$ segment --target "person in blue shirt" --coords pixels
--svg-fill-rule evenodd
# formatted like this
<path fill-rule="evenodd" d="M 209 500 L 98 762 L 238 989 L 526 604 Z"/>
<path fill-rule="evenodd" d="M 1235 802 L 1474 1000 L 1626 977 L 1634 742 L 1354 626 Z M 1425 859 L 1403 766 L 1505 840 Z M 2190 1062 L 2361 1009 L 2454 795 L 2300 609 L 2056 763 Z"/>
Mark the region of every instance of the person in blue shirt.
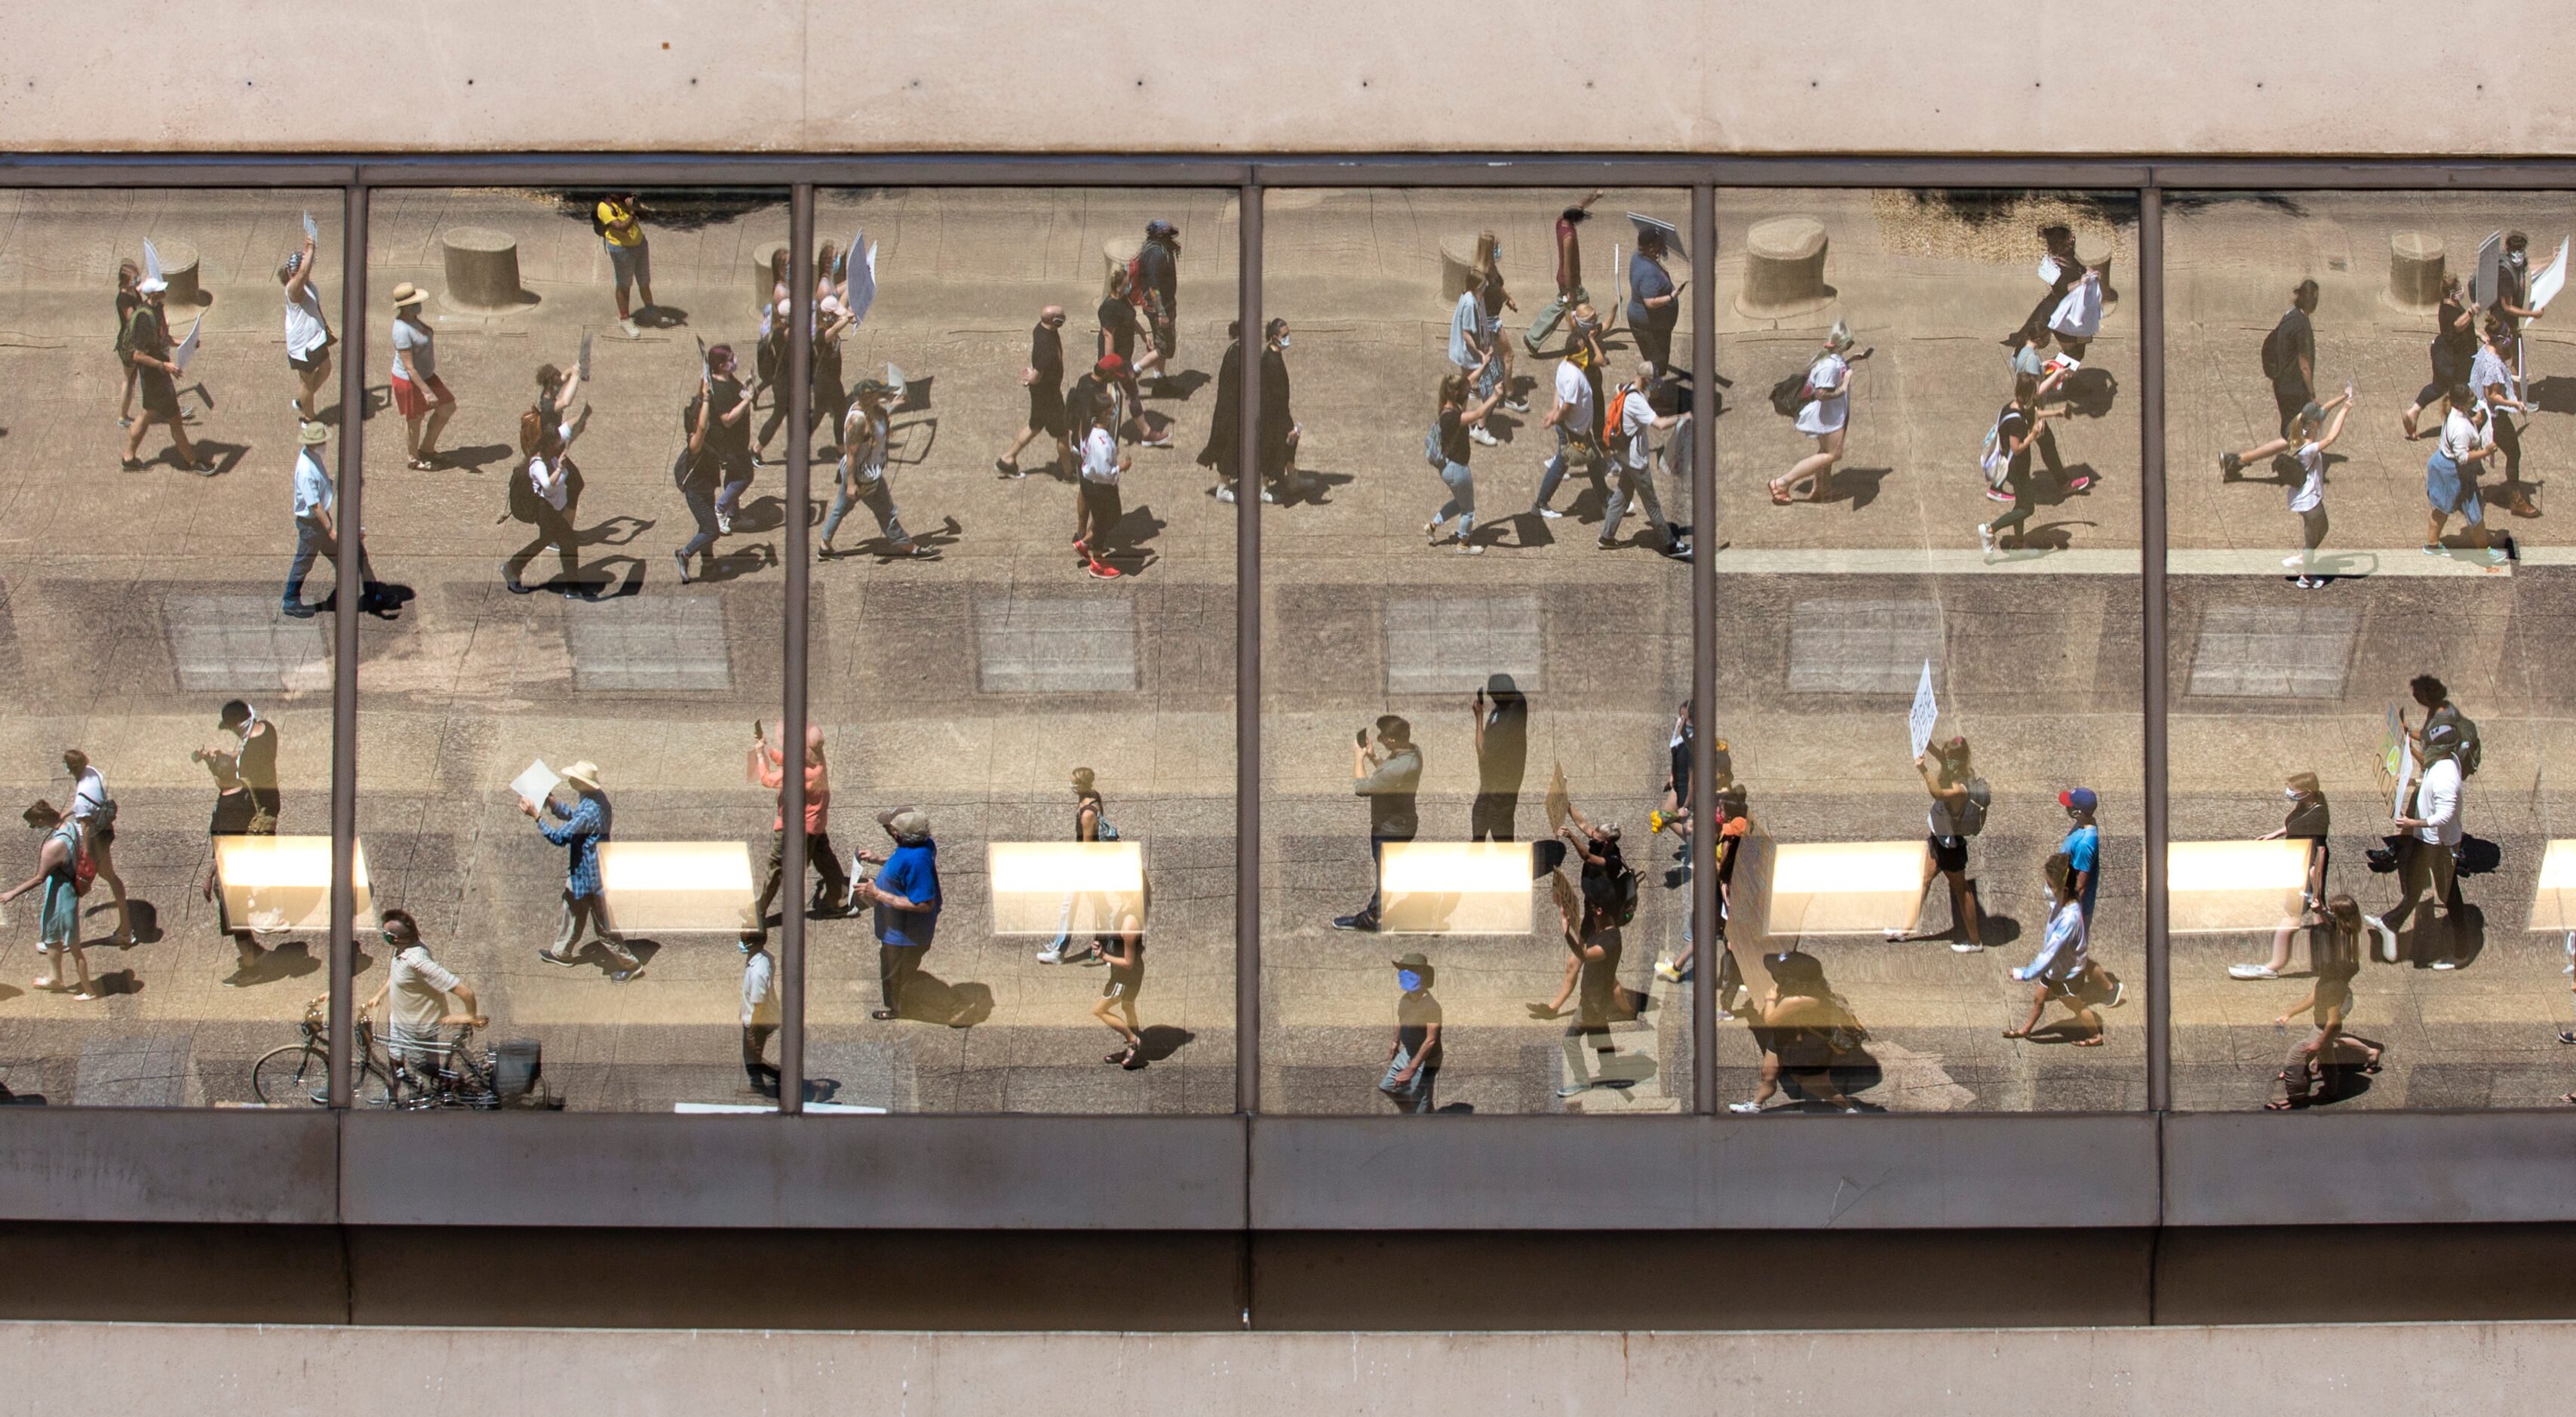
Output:
<path fill-rule="evenodd" d="M 605 902 L 598 855 L 600 844 L 610 839 L 612 816 L 609 802 L 597 780 L 598 768 L 588 761 L 579 761 L 564 769 L 563 778 L 576 792 L 575 804 L 568 809 L 549 794 L 541 811 L 538 804 L 521 797 L 520 810 L 535 820 L 547 841 L 567 847 L 568 859 L 561 928 L 553 948 L 540 948 L 539 957 L 548 963 L 570 966 L 579 962 L 574 952 L 586 922 L 607 948 L 616 966 L 610 973 L 611 981 L 623 983 L 639 975 L 644 967 L 613 927 Z M 546 820 L 547 814 L 562 820 L 560 827 Z"/>
<path fill-rule="evenodd" d="M 1629 299 L 1625 312 L 1641 358 L 1652 365 L 1656 382 L 1671 376 L 1671 348 L 1678 317 L 1680 290 L 1662 264 L 1666 251 L 1666 239 L 1660 230 L 1641 227 L 1638 243 L 1632 255 L 1629 270 Z"/>
<path fill-rule="evenodd" d="M 889 1021 L 899 1017 L 904 991 L 920 968 L 923 955 L 934 941 L 936 922 L 942 904 L 935 847 L 927 814 L 909 806 L 882 812 L 877 820 L 895 843 L 895 849 L 882 859 L 859 851 L 860 861 L 883 861 L 872 880 L 854 884 L 853 893 L 874 903 L 873 929 L 879 943 L 881 1006 L 870 1013 L 874 1020 Z"/>
<path fill-rule="evenodd" d="M 2059 793 L 2059 801 L 2073 824 L 2060 844 L 2059 851 L 2067 857 L 2088 929 L 2094 917 L 2098 880 L 2099 833 L 2095 820 L 2099 796 L 2090 788 L 2078 787 Z"/>

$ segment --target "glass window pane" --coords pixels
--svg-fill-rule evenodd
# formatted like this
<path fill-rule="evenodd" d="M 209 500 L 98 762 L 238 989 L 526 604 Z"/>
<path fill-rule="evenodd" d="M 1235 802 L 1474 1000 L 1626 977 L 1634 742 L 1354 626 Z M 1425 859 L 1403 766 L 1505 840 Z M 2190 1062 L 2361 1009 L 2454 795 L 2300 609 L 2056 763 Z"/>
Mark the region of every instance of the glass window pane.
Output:
<path fill-rule="evenodd" d="M 1746 189 L 1718 193 L 1719 373 L 1730 381 L 1716 431 L 1719 460 L 1718 719 L 1746 827 L 1728 880 L 1730 971 L 1720 979 L 1719 1088 L 1741 1110 L 2101 1110 L 2144 1106 L 2139 442 L 2136 199 L 2121 192 Z M 2085 870 L 2052 888 L 2049 863 L 2063 852 Z"/>
<path fill-rule="evenodd" d="M 18 690 L 6 766 L 13 815 L 43 801 L 14 847 L 5 886 L 41 878 L 5 907 L 10 982 L 0 985 L 0 1087 L 22 1100 L 125 1107 L 316 1103 L 325 1088 L 319 997 L 327 990 L 332 651 L 327 621 L 281 614 L 278 586 L 299 539 L 289 497 L 301 451 L 287 399 L 314 388 L 324 417 L 337 421 L 336 367 L 319 336 L 340 323 L 342 200 L 338 191 L 8 191 L 6 237 L 0 237 L 1 371 L 16 392 L 0 459 L 22 512 L 0 590 L 0 654 Z M 327 426 L 316 476 L 326 488 L 337 459 Z M 81 825 L 54 826 L 53 810 L 73 812 Z"/>
<path fill-rule="evenodd" d="M 778 445 L 757 468 L 751 452 L 773 405 L 752 358 L 768 293 L 767 256 L 789 230 L 784 191 L 383 190 L 371 205 L 365 522 L 385 593 L 368 601 L 360 676 L 360 842 L 385 930 L 402 935 L 395 908 L 417 919 L 419 952 L 360 918 L 358 1003 L 388 990 L 372 1019 L 374 1064 L 431 1100 L 467 1104 L 523 1089 L 528 1043 L 543 1074 L 536 1094 L 580 1110 L 768 1109 L 774 1105 L 775 950 L 741 938 L 777 806 L 750 761 L 756 723 L 772 734 L 781 708 L 784 517 Z M 683 465 L 684 421 L 705 382 L 720 420 L 702 457 Z M 680 575 L 699 480 L 713 482 L 723 519 Z M 461 1050 L 451 1021 L 487 1018 Z"/>
<path fill-rule="evenodd" d="M 810 928 L 807 1071 L 819 1096 L 860 1107 L 917 1112 L 1222 1113 L 1234 1110 L 1235 507 L 1216 501 L 1198 460 L 1215 429 L 1233 425 L 1220 363 L 1238 300 L 1238 212 L 1225 191 L 869 189 L 816 194 L 824 264 L 855 252 L 823 318 L 813 493 L 818 553 L 811 604 L 810 713 L 835 746 L 834 845 L 877 890 L 917 901 L 896 833 L 927 825 L 944 903 L 929 940 L 901 919 L 821 919 Z M 1142 279 L 1132 301 L 1120 287 L 1132 264 Z"/>
<path fill-rule="evenodd" d="M 2544 311 L 2564 271 L 2566 194 L 2222 192 L 2168 195 L 2170 630 L 2175 1106 L 2208 1110 L 2270 1105 L 2463 1108 L 2554 1105 L 2568 1082 L 2552 1041 L 2567 1028 L 2567 920 L 2550 862 L 2569 829 L 2546 771 L 2554 727 L 2576 695 L 2548 647 L 2566 623 L 2560 580 L 2571 555 L 2550 511 L 2546 451 L 2576 407 L 2576 364 Z"/>
<path fill-rule="evenodd" d="M 1679 706 L 1689 697 L 1690 569 L 1669 538 L 1688 523 L 1686 191 L 1274 191 L 1265 201 L 1264 310 L 1279 332 L 1266 356 L 1263 465 L 1242 486 L 1277 501 L 1263 509 L 1263 1107 L 1293 1113 L 1425 1112 L 1639 1114 L 1690 1108 L 1689 990 L 1664 963 L 1683 953 L 1688 881 L 1665 815 Z"/>

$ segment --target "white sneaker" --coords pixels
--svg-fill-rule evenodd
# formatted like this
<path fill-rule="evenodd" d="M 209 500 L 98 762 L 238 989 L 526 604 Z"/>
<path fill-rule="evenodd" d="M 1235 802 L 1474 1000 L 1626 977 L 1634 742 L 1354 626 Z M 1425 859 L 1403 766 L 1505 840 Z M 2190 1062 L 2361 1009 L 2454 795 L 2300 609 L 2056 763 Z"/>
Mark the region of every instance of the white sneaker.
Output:
<path fill-rule="evenodd" d="M 619 328 L 628 338 L 640 338 L 641 331 L 631 318 L 622 318 L 619 322 Z"/>
<path fill-rule="evenodd" d="M 1265 486 L 1260 495 L 1260 500 L 1265 504 L 1276 504 L 1277 498 L 1274 492 Z"/>
<path fill-rule="evenodd" d="M 1233 504 L 1238 500 L 1232 488 L 1220 486 L 1216 491 L 1214 495 L 1219 502 L 1227 504 Z"/>
<path fill-rule="evenodd" d="M 1470 426 L 1469 433 L 1471 440 L 1481 445 L 1491 447 L 1500 445 L 1500 441 L 1481 425 Z"/>
<path fill-rule="evenodd" d="M 2397 961 L 2397 946 L 2395 934 L 2380 915 L 2365 915 L 2363 918 L 2367 927 L 2372 931 L 2377 940 L 2377 952 L 2382 962 L 2393 963 Z"/>
<path fill-rule="evenodd" d="M 1467 541 L 1461 540 L 1456 549 L 1459 554 L 1474 555 L 1482 555 L 1485 549 L 1483 545 Z"/>
<path fill-rule="evenodd" d="M 1729 1111 L 1736 1114 L 1751 1115 L 1760 1113 L 1762 1109 L 1759 1103 L 1747 1101 L 1728 1104 Z"/>
<path fill-rule="evenodd" d="M 1548 506 L 1539 506 L 1532 509 L 1542 518 L 1551 520 L 1560 519 L 1564 516 L 1563 512 Z"/>
<path fill-rule="evenodd" d="M 1531 412 L 1531 405 L 1525 400 L 1506 399 L 1500 405 L 1504 410 L 1518 414 L 1526 414 Z"/>
<path fill-rule="evenodd" d="M 1667 957 L 1658 960 L 1654 967 L 1654 975 L 1668 982 L 1679 983 L 1682 976 L 1671 958 Z"/>
<path fill-rule="evenodd" d="M 1986 948 L 1980 943 L 1961 941 L 1954 941 L 1950 946 L 1954 953 L 1965 954 L 1981 952 Z"/>
<path fill-rule="evenodd" d="M 1426 541 L 1431 544 L 1435 544 L 1442 539 L 1438 534 L 1442 523 L 1440 518 L 1436 517 L 1426 523 L 1423 531 Z"/>
<path fill-rule="evenodd" d="M 2273 980 L 2279 978 L 2278 972 L 2268 965 L 2246 964 L 2236 964 L 2228 966 L 2227 973 L 2231 979 L 2242 980 Z"/>
<path fill-rule="evenodd" d="M 2284 568 L 2297 570 L 2302 567 L 2305 559 L 2297 554 L 2284 558 L 2281 563 Z"/>
<path fill-rule="evenodd" d="M 1991 527 L 1985 523 L 1978 526 L 1978 536 L 1983 554 L 1988 558 L 1993 558 L 1996 549 L 1994 537 Z"/>
<path fill-rule="evenodd" d="M 720 534 L 731 534 L 733 529 L 733 515 L 729 512 L 719 511 L 716 518 Z"/>
<path fill-rule="evenodd" d="M 2445 959 L 2434 962 L 2431 968 L 2437 971 L 2453 971 L 2459 968 L 2458 961 Z"/>

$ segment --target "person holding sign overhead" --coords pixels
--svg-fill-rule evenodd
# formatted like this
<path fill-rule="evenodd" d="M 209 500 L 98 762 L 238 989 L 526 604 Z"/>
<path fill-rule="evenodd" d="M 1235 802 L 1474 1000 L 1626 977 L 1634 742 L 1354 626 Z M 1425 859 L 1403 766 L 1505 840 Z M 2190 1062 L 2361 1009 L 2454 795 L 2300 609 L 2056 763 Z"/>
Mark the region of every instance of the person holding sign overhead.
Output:
<path fill-rule="evenodd" d="M 599 861 L 599 846 L 611 838 L 612 807 L 598 780 L 598 767 L 584 759 L 564 768 L 561 779 L 575 791 L 576 803 L 567 810 L 549 791 L 542 804 L 520 795 L 519 809 L 536 822 L 547 841 L 567 848 L 568 858 L 560 931 L 554 945 L 537 952 L 546 963 L 569 966 L 579 962 L 573 952 L 587 923 L 617 965 L 608 975 L 613 982 L 624 983 L 641 974 L 643 966 L 613 927 L 605 901 Z M 548 815 L 561 820 L 560 827 L 545 820 Z"/>

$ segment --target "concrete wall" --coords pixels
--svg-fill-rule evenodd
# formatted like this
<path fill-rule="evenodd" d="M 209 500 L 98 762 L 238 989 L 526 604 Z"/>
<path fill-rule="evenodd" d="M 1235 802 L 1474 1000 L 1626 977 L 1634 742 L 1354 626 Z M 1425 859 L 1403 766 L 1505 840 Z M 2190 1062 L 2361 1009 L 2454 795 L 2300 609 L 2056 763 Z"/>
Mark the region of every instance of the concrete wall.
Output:
<path fill-rule="evenodd" d="M 1499 1335 L 828 1334 L 674 1331 L 606 1340 L 595 1332 L 18 1324 L 0 1327 L 0 1413 L 191 1410 L 209 1417 L 465 1410 L 541 1414 L 821 1411 L 860 1413 L 1285 1413 L 1813 1411 L 1848 1414 L 2024 1410 L 2045 1393 L 2092 1416 L 2261 1410 L 2276 1416 L 2521 1410 L 2576 1379 L 2576 1344 L 2563 1324 L 2483 1324 L 2283 1329 L 1974 1330 L 1756 1335 L 1630 1332 Z"/>
<path fill-rule="evenodd" d="M 0 149 L 67 151 L 274 150 L 1112 151 L 1131 152 L 1470 151 L 2545 155 L 2566 152 L 2576 136 L 2568 49 L 2536 42 L 2521 57 L 2463 31 L 2434 74 L 2424 7 L 2378 0 L 2263 6 L 2215 0 L 2033 10 L 2026 4 L 1860 0 L 1805 13 L 1776 3 L 1510 0 L 1288 0 L 1195 6 L 1079 0 L 1045 6 L 901 6 L 857 0 L 566 0 L 535 8 L 505 0 L 345 7 L 271 0 L 219 0 L 178 8 L 143 0 L 102 0 L 14 30 L 0 62 Z"/>

